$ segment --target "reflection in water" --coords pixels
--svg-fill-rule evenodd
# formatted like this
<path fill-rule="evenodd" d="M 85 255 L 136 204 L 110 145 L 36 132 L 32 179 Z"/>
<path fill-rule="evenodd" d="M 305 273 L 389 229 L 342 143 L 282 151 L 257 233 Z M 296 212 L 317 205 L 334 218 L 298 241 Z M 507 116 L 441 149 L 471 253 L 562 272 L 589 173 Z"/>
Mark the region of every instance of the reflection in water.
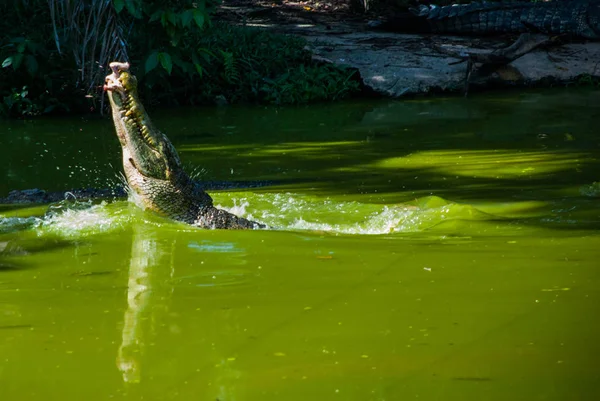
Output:
<path fill-rule="evenodd" d="M 122 373 L 124 382 L 129 383 L 139 383 L 141 375 L 139 357 L 144 352 L 144 330 L 142 323 L 146 321 L 151 310 L 150 304 L 154 293 L 151 281 L 151 274 L 155 274 L 166 266 L 170 266 L 171 276 L 174 272 L 172 263 L 161 263 L 162 258 L 165 254 L 160 247 L 154 232 L 148 227 L 137 224 L 134 228 L 129 270 L 127 297 L 127 308 L 125 312 L 122 333 L 122 339 L 117 358 L 117 366 Z"/>
<path fill-rule="evenodd" d="M 123 382 L 127 384 L 139 384 L 143 382 L 143 359 L 151 359 L 146 354 L 148 345 L 161 342 L 160 338 L 149 338 L 151 334 L 157 336 L 159 331 L 154 326 L 164 326 L 169 315 L 165 305 L 170 299 L 174 291 L 174 282 L 175 265 L 173 257 L 175 253 L 175 238 L 169 242 L 159 238 L 157 228 L 143 223 L 134 224 L 129 270 L 127 292 L 127 307 L 125 311 L 121 340 L 116 360 L 116 365 L 122 375 Z M 243 374 L 232 366 L 235 362 L 234 358 L 224 358 L 212 343 L 212 349 L 205 352 L 206 361 L 200 361 L 202 365 L 210 365 L 212 359 L 216 362 L 213 369 L 207 369 L 215 373 L 207 377 L 206 369 L 201 381 L 206 383 L 210 393 L 210 399 L 235 400 L 236 384 Z M 210 243 L 218 250 L 229 249 L 226 244 Z M 174 324 L 169 324 L 170 332 L 181 330 Z M 207 241 L 202 241 L 203 245 L 209 244 Z M 193 242 L 189 245 L 197 245 Z M 233 249 L 237 249 L 231 244 Z"/>

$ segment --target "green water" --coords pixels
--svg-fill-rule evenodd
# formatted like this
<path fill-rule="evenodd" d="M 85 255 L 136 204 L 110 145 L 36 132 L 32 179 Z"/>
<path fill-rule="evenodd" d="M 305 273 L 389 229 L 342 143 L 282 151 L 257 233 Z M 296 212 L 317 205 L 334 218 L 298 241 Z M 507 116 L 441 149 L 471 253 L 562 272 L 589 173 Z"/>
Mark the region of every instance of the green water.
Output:
<path fill-rule="evenodd" d="M 155 123 L 169 135 L 189 169 L 201 179 L 213 181 L 272 181 L 272 185 L 251 189 L 212 192 L 216 204 L 274 227 L 263 231 L 205 231 L 164 220 L 122 200 L 85 206 L 70 201 L 48 207 L 22 208 L 7 206 L 0 207 L 0 400 L 302 400 L 499 400 L 597 400 L 600 375 L 600 262 L 600 184 L 600 139 L 598 132 L 600 92 L 562 90 L 453 99 L 342 104 L 284 109 L 237 108 L 153 112 Z M 0 122 L 1 197 L 13 189 L 37 188 L 60 190 L 76 187 L 106 187 L 119 182 L 120 150 L 109 120 L 66 120 Z"/>

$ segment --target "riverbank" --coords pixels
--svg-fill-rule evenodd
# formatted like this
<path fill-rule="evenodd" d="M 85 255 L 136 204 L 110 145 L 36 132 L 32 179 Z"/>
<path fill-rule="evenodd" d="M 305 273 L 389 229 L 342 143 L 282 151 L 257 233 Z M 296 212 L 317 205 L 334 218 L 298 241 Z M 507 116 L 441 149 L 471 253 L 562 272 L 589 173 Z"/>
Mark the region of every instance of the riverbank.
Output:
<path fill-rule="evenodd" d="M 0 44 L 0 118 L 30 118 L 42 115 L 100 115 L 107 107 L 102 90 L 107 64 L 115 60 L 128 60 L 139 79 L 141 96 L 150 109 L 191 106 L 210 106 L 231 104 L 298 105 L 372 95 L 395 98 L 432 93 L 465 93 L 469 90 L 508 87 L 567 85 L 599 86 L 600 44 L 582 41 L 565 43 L 566 38 L 554 38 L 550 44 L 546 36 L 535 34 L 516 51 L 499 54 L 518 38 L 516 34 L 485 38 L 393 33 L 368 30 L 370 20 L 387 20 L 396 13 L 382 6 L 366 13 L 357 5 L 348 0 L 265 1 L 261 0 L 226 0 L 215 9 L 200 9 L 190 0 L 177 7 L 160 6 L 157 10 L 144 2 L 131 9 L 96 2 L 94 8 L 76 7 L 78 18 L 61 16 L 60 21 L 53 17 L 53 8 L 44 2 L 22 2 L 19 9 L 0 7 L 9 21 Z M 84 31 L 75 28 L 88 12 L 103 15 Z M 115 43 L 124 48 L 99 51 L 96 40 L 105 44 Z M 65 37 L 56 39 L 53 33 L 70 26 Z M 489 60 L 485 69 L 471 61 L 481 62 L 483 58 Z M 155 42 L 146 40 L 150 31 L 157 34 Z M 544 44 L 531 52 L 531 43 Z M 407 2 L 401 0 L 399 4 L 406 13 Z M 100 32 L 96 26 L 110 26 Z M 171 17 L 157 19 L 158 14 Z M 394 24 L 407 29 L 407 24 Z M 489 68 L 492 57 L 494 66 Z"/>
<path fill-rule="evenodd" d="M 368 16 L 337 9 L 334 14 L 328 8 L 319 8 L 310 2 L 271 4 L 235 0 L 223 3 L 216 18 L 247 26 L 258 27 L 279 33 L 296 35 L 306 39 L 315 59 L 328 63 L 348 66 L 357 70 L 366 88 L 377 94 L 396 98 L 408 95 L 448 92 L 460 93 L 464 91 L 468 64 L 460 58 L 459 54 L 473 53 L 482 54 L 509 46 L 518 37 L 512 34 L 495 37 L 468 37 L 404 34 L 368 30 Z M 585 83 L 600 77 L 600 43 L 582 41 L 578 43 L 562 43 L 536 49 L 508 64 L 493 69 L 477 70 L 469 79 L 472 88 L 486 89 L 499 87 L 564 85 L 575 82 Z"/>

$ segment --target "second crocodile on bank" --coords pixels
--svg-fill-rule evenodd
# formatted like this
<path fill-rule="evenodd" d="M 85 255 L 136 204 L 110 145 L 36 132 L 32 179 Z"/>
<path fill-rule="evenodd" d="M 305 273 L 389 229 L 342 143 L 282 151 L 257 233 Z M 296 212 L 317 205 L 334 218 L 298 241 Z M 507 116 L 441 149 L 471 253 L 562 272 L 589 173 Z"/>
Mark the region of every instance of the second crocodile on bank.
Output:
<path fill-rule="evenodd" d="M 133 194 L 144 207 L 161 215 L 202 228 L 225 229 L 248 229 L 265 228 L 265 225 L 234 215 L 224 210 L 214 207 L 212 198 L 205 192 L 200 184 L 192 179 L 183 169 L 177 152 L 167 137 L 152 124 L 137 94 L 137 79 L 130 72 L 128 63 L 114 62 L 110 64 L 112 73 L 106 77 L 104 89 L 108 94 L 117 135 L 121 145 L 123 154 L 123 166 L 126 178 Z"/>
<path fill-rule="evenodd" d="M 487 35 L 502 33 L 514 33 L 525 32 L 542 33 L 551 35 L 566 34 L 591 40 L 600 40 L 600 0 L 553 0 L 551 1 L 514 1 L 484 2 L 474 1 L 470 3 L 445 6 L 422 5 L 416 9 L 411 9 L 412 13 L 404 13 L 395 15 L 384 21 L 371 21 L 370 26 L 375 28 L 401 32 L 417 32 L 422 33 L 429 32 L 447 34 Z"/>

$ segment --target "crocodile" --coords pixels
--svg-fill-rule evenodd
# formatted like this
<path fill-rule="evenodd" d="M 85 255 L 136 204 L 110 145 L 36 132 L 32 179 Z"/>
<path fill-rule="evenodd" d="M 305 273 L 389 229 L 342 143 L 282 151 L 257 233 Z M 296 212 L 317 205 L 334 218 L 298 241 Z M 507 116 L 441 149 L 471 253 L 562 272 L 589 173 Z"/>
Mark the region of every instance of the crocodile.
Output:
<path fill-rule="evenodd" d="M 565 34 L 590 40 L 600 40 L 600 0 L 555 0 L 540 2 L 516 1 L 486 2 L 474 2 L 467 4 L 443 6 L 425 5 L 410 9 L 411 13 L 404 13 L 395 15 L 384 21 L 372 21 L 369 25 L 373 28 L 405 32 L 426 32 L 468 35 L 486 35 L 504 33 L 523 33 L 528 32 L 552 35 Z"/>
<path fill-rule="evenodd" d="M 154 126 L 138 97 L 136 77 L 130 72 L 128 62 L 112 62 L 110 66 L 112 73 L 106 77 L 103 89 L 108 95 L 117 136 L 121 145 L 124 172 L 132 196 L 142 207 L 172 219 L 202 228 L 221 229 L 249 229 L 266 228 L 263 224 L 251 221 L 215 207 L 211 198 L 200 183 L 192 179 L 184 170 L 177 151 L 167 137 Z"/>

